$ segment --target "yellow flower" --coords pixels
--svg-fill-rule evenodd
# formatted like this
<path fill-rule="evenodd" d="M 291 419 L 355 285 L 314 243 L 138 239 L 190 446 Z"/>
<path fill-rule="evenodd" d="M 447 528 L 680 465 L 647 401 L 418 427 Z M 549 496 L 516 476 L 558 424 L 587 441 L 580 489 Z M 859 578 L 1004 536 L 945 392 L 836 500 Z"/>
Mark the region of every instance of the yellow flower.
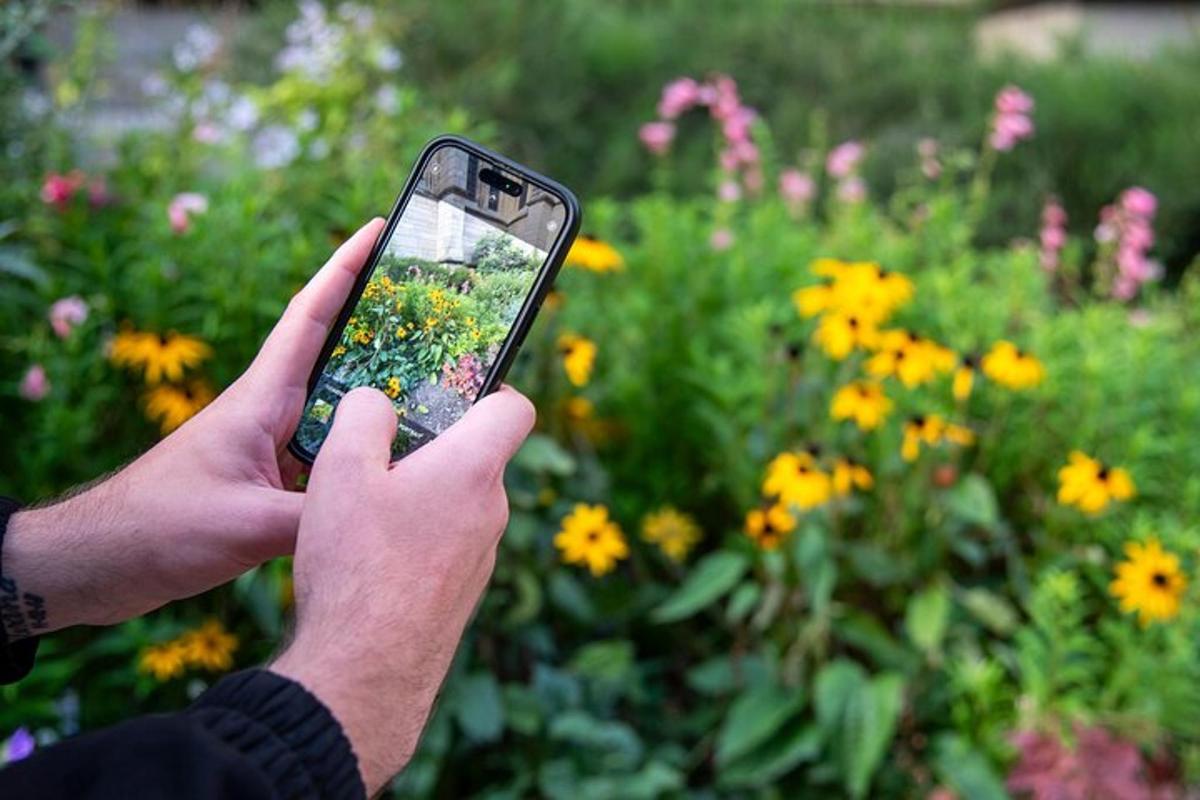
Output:
<path fill-rule="evenodd" d="M 1057 497 L 1059 503 L 1076 507 L 1088 514 L 1097 514 L 1114 501 L 1125 501 L 1135 496 L 1136 490 L 1128 471 L 1118 467 L 1109 467 L 1079 451 L 1069 453 L 1069 463 L 1060 469 L 1058 475 L 1060 484 Z"/>
<path fill-rule="evenodd" d="M 813 336 L 814 341 L 819 344 L 828 356 L 835 360 L 844 360 L 855 348 L 872 349 L 877 346 L 879 338 L 878 331 L 873 323 L 853 314 L 846 314 L 838 312 L 831 312 L 823 315 Z"/>
<path fill-rule="evenodd" d="M 902 330 L 889 330 L 881 333 L 879 339 L 879 351 L 867 361 L 866 370 L 872 376 L 878 378 L 897 377 L 906 387 L 911 388 L 933 380 L 939 372 L 947 372 L 953 368 L 955 360 L 953 352 L 931 340 L 923 338 L 911 332 Z"/>
<path fill-rule="evenodd" d="M 402 324 L 397 327 L 395 334 L 397 339 L 404 339 L 408 333 L 408 329 Z"/>
<path fill-rule="evenodd" d="M 608 518 L 608 510 L 602 505 L 576 504 L 571 513 L 563 519 L 561 529 L 554 538 L 554 544 L 561 552 L 563 563 L 586 565 L 594 577 L 598 577 L 613 570 L 619 560 L 627 558 L 629 553 L 625 538 L 617 524 Z"/>
<path fill-rule="evenodd" d="M 802 288 L 793 293 L 792 299 L 802 317 L 810 317 L 822 312 L 832 312 L 855 316 L 864 322 L 874 326 L 886 321 L 896 309 L 908 302 L 914 294 L 913 283 L 902 274 L 885 270 L 875 262 L 843 262 L 831 259 L 817 259 L 811 266 L 811 272 L 830 281 L 818 286 Z"/>
<path fill-rule="evenodd" d="M 587 398 L 580 396 L 572 396 L 565 403 L 565 413 L 568 419 L 574 422 L 581 422 L 590 419 L 594 414 L 594 404 Z"/>
<path fill-rule="evenodd" d="M 623 269 L 625 262 L 620 253 L 610 245 L 598 239 L 585 235 L 580 235 L 575 240 L 566 257 L 565 262 L 568 266 L 574 266 L 601 273 Z"/>
<path fill-rule="evenodd" d="M 1181 598 L 1187 587 L 1187 581 L 1181 571 L 1178 556 L 1162 549 L 1157 539 L 1151 538 L 1144 545 L 1134 542 L 1127 542 L 1124 549 L 1128 559 L 1116 565 L 1116 577 L 1110 584 L 1109 590 L 1120 602 L 1120 609 L 1126 613 L 1138 613 L 1141 626 L 1146 626 L 1155 621 L 1164 621 L 1174 618 L 1179 612 Z"/>
<path fill-rule="evenodd" d="M 744 528 L 746 535 L 750 538 L 763 550 L 775 550 L 796 527 L 796 519 L 783 505 L 774 504 L 763 508 L 751 510 L 746 516 Z"/>
<path fill-rule="evenodd" d="M 563 333 L 558 340 L 558 347 L 563 359 L 563 366 L 570 383 L 578 387 L 582 387 L 588 383 L 593 369 L 597 352 L 597 345 L 591 340 L 573 333 Z"/>
<path fill-rule="evenodd" d="M 230 633 L 217 620 L 209 620 L 198 628 L 184 634 L 177 640 L 184 653 L 184 657 L 187 663 L 215 672 L 229 671 L 233 664 L 233 654 L 238 646 L 238 638 Z"/>
<path fill-rule="evenodd" d="M 366 329 L 360 329 L 355 331 L 352 338 L 355 343 L 362 344 L 368 344 L 372 341 L 373 333 Z"/>
<path fill-rule="evenodd" d="M 879 382 L 855 381 L 842 387 L 835 393 L 831 405 L 831 418 L 838 421 L 853 420 L 861 430 L 872 430 L 878 427 L 886 417 L 892 408 L 892 401 L 885 395 Z"/>
<path fill-rule="evenodd" d="M 676 562 L 682 562 L 702 536 L 702 531 L 692 517 L 671 507 L 664 507 L 659 511 L 649 514 L 644 518 L 642 526 L 642 536 L 645 541 L 657 544 L 666 556 Z"/>
<path fill-rule="evenodd" d="M 805 510 L 824 504 L 830 497 L 832 488 L 829 476 L 818 467 L 812 454 L 808 452 L 785 452 L 775 457 L 767 468 L 767 475 L 762 486 L 763 496 L 776 498 L 780 504 Z"/>
<path fill-rule="evenodd" d="M 834 492 L 839 496 L 847 496 L 854 487 L 864 491 L 871 489 L 874 484 L 873 477 L 866 467 L 848 458 L 843 457 L 836 459 L 832 474 L 832 483 Z"/>
<path fill-rule="evenodd" d="M 331 353 L 331 358 L 338 358 L 346 353 L 346 347 L 340 344 L 335 347 Z"/>
<path fill-rule="evenodd" d="M 211 348 L 199 338 L 174 333 L 158 334 L 126 328 L 115 336 L 110 346 L 109 357 L 114 364 L 135 370 L 144 370 L 144 379 L 151 384 L 163 381 L 176 382 L 182 378 L 185 370 L 197 366 L 212 355 Z"/>
<path fill-rule="evenodd" d="M 201 380 L 195 379 L 181 385 L 161 384 L 148 389 L 144 397 L 146 417 L 152 421 L 157 421 L 164 436 L 172 432 L 197 413 L 213 399 L 214 395 L 209 385 Z"/>
<path fill-rule="evenodd" d="M 164 643 L 152 645 L 142 650 L 139 657 L 138 670 L 150 674 L 158 681 L 163 682 L 178 677 L 185 672 L 185 652 L 176 639 Z"/>
<path fill-rule="evenodd" d="M 1044 380 L 1044 368 L 1040 360 L 1016 347 L 1013 343 L 1006 341 L 998 341 L 982 359 L 982 367 L 985 374 L 993 381 L 1012 390 L 1023 390 L 1035 387 Z"/>
<path fill-rule="evenodd" d="M 390 398 L 394 400 L 401 394 L 401 385 L 399 379 L 393 376 L 388 379 L 384 393 Z"/>
<path fill-rule="evenodd" d="M 793 292 L 792 299 L 800 316 L 807 318 L 815 316 L 827 310 L 831 304 L 834 297 L 831 284 L 820 284 L 813 286 L 800 288 Z"/>
<path fill-rule="evenodd" d="M 946 422 L 939 414 L 912 416 L 904 425 L 901 453 L 903 459 L 910 462 L 918 459 L 921 445 L 934 446 L 944 442 L 965 446 L 974 443 L 974 434 L 969 428 Z"/>
<path fill-rule="evenodd" d="M 952 385 L 952 395 L 956 401 L 963 402 L 968 399 L 973 389 L 977 367 L 976 358 L 968 355 L 963 357 L 954 373 Z"/>

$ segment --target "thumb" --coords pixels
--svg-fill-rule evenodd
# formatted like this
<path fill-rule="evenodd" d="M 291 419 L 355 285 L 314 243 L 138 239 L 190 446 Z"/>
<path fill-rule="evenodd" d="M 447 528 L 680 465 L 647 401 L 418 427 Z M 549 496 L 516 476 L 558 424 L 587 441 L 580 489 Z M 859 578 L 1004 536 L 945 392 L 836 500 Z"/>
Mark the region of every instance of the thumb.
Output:
<path fill-rule="evenodd" d="M 481 399 L 470 408 L 466 414 L 427 447 L 445 448 L 448 453 L 469 454 L 471 458 L 478 458 L 486 469 L 496 475 L 501 474 L 506 464 L 521 446 L 533 427 L 536 416 L 534 405 L 524 396 L 507 385 L 497 391 Z"/>
<path fill-rule="evenodd" d="M 334 464 L 333 469 L 338 472 L 347 467 L 366 467 L 386 470 L 390 462 L 392 443 L 396 432 L 397 422 L 395 410 L 390 400 L 379 390 L 368 387 L 359 387 L 346 394 L 337 405 L 332 427 L 319 452 L 313 466 L 313 481 L 319 481 L 325 469 L 322 464 Z"/>

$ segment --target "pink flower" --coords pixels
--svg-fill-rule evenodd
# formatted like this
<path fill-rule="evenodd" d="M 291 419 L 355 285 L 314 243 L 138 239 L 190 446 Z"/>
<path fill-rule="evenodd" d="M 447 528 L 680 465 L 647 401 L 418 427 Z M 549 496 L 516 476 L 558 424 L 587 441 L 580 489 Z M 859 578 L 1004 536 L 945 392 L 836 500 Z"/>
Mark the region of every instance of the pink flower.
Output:
<path fill-rule="evenodd" d="M 19 385 L 19 393 L 23 398 L 32 402 L 38 402 L 45 398 L 50 390 L 50 384 L 44 368 L 41 364 L 33 364 L 26 372 Z"/>
<path fill-rule="evenodd" d="M 762 170 L 759 166 L 755 165 L 744 172 L 743 181 L 748 192 L 756 195 L 762 192 L 765 180 Z"/>
<path fill-rule="evenodd" d="M 60 339 L 66 339 L 69 335 L 74 326 L 81 324 L 86 320 L 89 312 L 88 304 L 80 297 L 75 295 L 56 300 L 50 307 L 48 314 L 48 318 L 54 332 Z"/>
<path fill-rule="evenodd" d="M 1060 253 L 1066 242 L 1066 228 L 1067 216 L 1065 211 L 1056 199 L 1051 198 L 1045 204 L 1042 211 L 1042 228 L 1040 232 L 1041 251 L 1040 256 L 1041 266 L 1048 272 L 1052 272 L 1058 269 Z"/>
<path fill-rule="evenodd" d="M 644 146 L 655 155 L 664 155 L 669 149 L 675 135 L 675 125 L 670 122 L 650 122 L 642 125 L 639 130 L 639 138 Z"/>
<path fill-rule="evenodd" d="M 867 191 L 865 182 L 859 177 L 852 176 L 838 183 L 837 192 L 837 196 L 842 202 L 856 204 L 865 200 Z"/>
<path fill-rule="evenodd" d="M 683 77 L 670 82 L 664 86 L 658 108 L 658 115 L 665 120 L 674 120 L 700 102 L 701 87 L 699 83 L 690 77 Z"/>
<path fill-rule="evenodd" d="M 728 115 L 722 122 L 722 131 L 725 138 L 733 142 L 742 142 L 748 139 L 750 132 L 751 126 L 756 117 L 754 110 L 744 106 L 739 106 Z"/>
<path fill-rule="evenodd" d="M 865 150 L 862 144 L 857 141 L 851 140 L 843 143 L 834 148 L 828 155 L 826 165 L 826 170 L 832 177 L 840 179 L 847 177 L 856 169 L 864 154 Z"/>
<path fill-rule="evenodd" d="M 1144 188 L 1135 186 L 1126 190 L 1120 195 L 1119 202 L 1122 208 L 1129 213 L 1136 216 L 1148 219 L 1155 215 L 1157 208 L 1157 199 L 1155 195 Z"/>
<path fill-rule="evenodd" d="M 780 175 L 779 182 L 779 191 L 783 200 L 791 206 L 799 206 L 809 203 L 815 195 L 815 184 L 811 176 L 795 168 L 785 169 Z"/>
<path fill-rule="evenodd" d="M 94 208 L 99 208 L 109 204 L 111 197 L 106 180 L 102 177 L 95 179 L 88 184 L 89 203 Z"/>
<path fill-rule="evenodd" d="M 204 213 L 208 210 L 208 202 L 206 196 L 196 193 L 188 192 L 176 195 L 168 205 L 167 213 L 171 229 L 178 234 L 184 233 L 189 229 L 191 216 Z"/>
<path fill-rule="evenodd" d="M 41 188 L 40 195 L 43 202 L 54 206 L 57 210 L 62 211 L 68 206 L 77 191 L 84 183 L 86 179 L 84 174 L 78 170 L 74 170 L 66 174 L 52 173 L 47 176 Z"/>
<path fill-rule="evenodd" d="M 923 138 L 917 142 L 917 150 L 920 160 L 920 168 L 923 175 L 930 180 L 935 180 L 941 175 L 942 167 L 938 159 L 939 147 L 937 140 L 930 138 Z"/>
<path fill-rule="evenodd" d="M 714 230 L 710 238 L 710 245 L 712 249 L 719 252 L 727 250 L 732 246 L 734 239 L 733 233 L 727 227 Z"/>
<path fill-rule="evenodd" d="M 1031 113 L 1034 108 L 1033 98 L 1014 85 L 1007 85 L 996 95 L 995 102 L 996 111 L 1002 115 L 1025 115 Z"/>
<path fill-rule="evenodd" d="M 1065 245 L 1066 239 L 1066 234 L 1063 229 L 1054 227 L 1044 227 L 1040 233 L 1040 240 L 1043 248 L 1047 250 L 1060 250 Z"/>
<path fill-rule="evenodd" d="M 730 203 L 737 202 L 741 196 L 741 189 L 738 183 L 732 180 L 725 180 L 720 185 L 718 191 L 719 199 L 723 202 Z"/>
<path fill-rule="evenodd" d="M 1044 206 L 1042 214 L 1042 221 L 1045 226 L 1058 228 L 1065 227 L 1067 220 L 1067 216 L 1065 210 L 1057 201 L 1052 199 Z"/>

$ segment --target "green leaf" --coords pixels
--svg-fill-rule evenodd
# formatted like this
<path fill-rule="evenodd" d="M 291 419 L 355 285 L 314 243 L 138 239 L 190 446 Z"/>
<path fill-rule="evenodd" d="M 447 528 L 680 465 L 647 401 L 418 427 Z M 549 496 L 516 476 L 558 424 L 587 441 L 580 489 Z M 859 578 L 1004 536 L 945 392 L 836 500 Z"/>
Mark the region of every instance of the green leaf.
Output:
<path fill-rule="evenodd" d="M 565 612 L 579 622 L 586 623 L 592 622 L 596 616 L 595 608 L 587 592 L 580 583 L 569 573 L 563 570 L 557 570 L 551 575 L 548 586 L 550 599 L 557 608 Z"/>
<path fill-rule="evenodd" d="M 951 788 L 958 796 L 975 800 L 1006 800 L 1009 796 L 1000 777 L 994 772 L 987 758 L 960 736 L 953 734 L 946 734 L 936 738 L 933 744 L 933 765 L 942 782 Z"/>
<path fill-rule="evenodd" d="M 721 785 L 733 787 L 753 787 L 771 784 L 801 763 L 815 759 L 820 754 L 821 734 L 815 725 L 803 726 L 793 722 L 784 727 L 763 745 L 720 769 L 718 778 Z"/>
<path fill-rule="evenodd" d="M 982 476 L 973 473 L 965 476 L 947 493 L 947 501 L 950 512 L 963 521 L 984 528 L 993 528 L 999 520 L 998 504 L 993 490 L 989 482 Z"/>
<path fill-rule="evenodd" d="M 872 778 L 880 765 L 894 736 L 902 705 L 904 682 L 898 674 L 885 673 L 871 680 L 865 691 L 857 692 L 850 697 L 845 709 L 841 742 L 841 751 L 845 785 L 852 797 L 859 798 L 866 796 Z"/>
<path fill-rule="evenodd" d="M 751 750 L 770 737 L 802 707 L 805 697 L 799 689 L 786 690 L 771 684 L 764 684 L 751 689 L 739 697 L 732 704 L 716 739 L 716 761 L 718 765 L 726 764 Z"/>
<path fill-rule="evenodd" d="M 532 434 L 514 457 L 512 463 L 520 468 L 539 474 L 547 474 L 564 477 L 573 474 L 576 466 L 574 457 L 557 443 L 554 439 L 543 434 Z"/>
<path fill-rule="evenodd" d="M 910 640 L 921 650 L 928 654 L 936 653 L 940 648 L 947 626 L 950 608 L 950 593 L 945 585 L 939 583 L 915 595 L 910 599 L 905 616 L 905 630 Z"/>
<path fill-rule="evenodd" d="M 1019 621 L 1017 613 L 1008 599 L 1001 595 L 984 588 L 976 587 L 962 592 L 959 599 L 964 608 L 997 635 L 1008 636 L 1014 631 Z"/>
<path fill-rule="evenodd" d="M 832 662 L 821 669 L 815 680 L 814 705 L 819 726 L 827 739 L 834 737 L 840 728 L 845 709 L 851 696 L 860 691 L 866 681 L 866 673 L 860 665 L 851 661 L 841 659 Z"/>
<path fill-rule="evenodd" d="M 722 655 L 714 657 L 691 668 L 686 674 L 687 685 L 695 691 L 708 696 L 718 696 L 726 694 L 743 685 L 753 685 L 773 679 L 773 670 L 761 656 L 754 654 L 744 656 Z"/>
<path fill-rule="evenodd" d="M 749 566 L 748 558 L 739 553 L 728 551 L 719 551 L 708 556 L 697 563 L 681 587 L 651 613 L 651 620 L 660 623 L 674 622 L 688 617 L 720 598 L 738 582 Z"/>
<path fill-rule="evenodd" d="M 608 640 L 588 644 L 581 648 L 572 659 L 569 665 L 570 669 L 584 678 L 617 682 L 623 679 L 628 673 L 634 662 L 634 650 L 632 642 L 625 640 Z"/>
<path fill-rule="evenodd" d="M 604 757 L 603 761 L 609 768 L 630 769 L 640 761 L 643 750 L 641 740 L 633 729 L 626 723 L 599 719 L 581 710 L 571 710 L 556 716 L 550 724 L 549 733 L 551 738 L 567 742 L 587 749 L 599 751 Z"/>
<path fill-rule="evenodd" d="M 503 696 L 506 720 L 509 728 L 519 733 L 530 736 L 536 734 L 540 728 L 542 719 L 538 699 L 531 689 L 521 684 L 506 684 L 503 688 Z"/>
<path fill-rule="evenodd" d="M 477 672 L 467 678 L 456 688 L 454 713 L 456 719 L 463 731 L 470 739 L 481 742 L 488 742 L 497 740 L 503 732 L 505 717 L 503 700 L 499 686 L 494 676 L 486 672 Z"/>
<path fill-rule="evenodd" d="M 758 583 L 747 581 L 738 586 L 731 596 L 726 611 L 726 620 L 732 624 L 742 621 L 749 613 L 761 597 L 761 587 Z"/>

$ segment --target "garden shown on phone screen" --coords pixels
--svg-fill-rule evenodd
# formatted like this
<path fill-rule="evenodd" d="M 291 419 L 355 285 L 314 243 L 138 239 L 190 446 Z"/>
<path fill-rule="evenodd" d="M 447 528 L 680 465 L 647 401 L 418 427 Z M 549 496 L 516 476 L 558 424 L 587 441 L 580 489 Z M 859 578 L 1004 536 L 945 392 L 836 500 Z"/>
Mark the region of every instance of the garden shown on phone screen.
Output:
<path fill-rule="evenodd" d="M 564 209 L 555 196 L 521 182 L 519 194 L 506 193 L 480 179 L 480 171 L 490 166 L 474 155 L 455 146 L 445 146 L 431 156 L 328 361 L 304 413 L 298 435 L 299 444 L 314 455 L 328 431 L 338 400 L 352 388 L 367 385 L 380 389 L 394 402 L 399 424 L 393 451 L 397 456 L 414 449 L 453 424 L 476 399 L 563 223 Z"/>

